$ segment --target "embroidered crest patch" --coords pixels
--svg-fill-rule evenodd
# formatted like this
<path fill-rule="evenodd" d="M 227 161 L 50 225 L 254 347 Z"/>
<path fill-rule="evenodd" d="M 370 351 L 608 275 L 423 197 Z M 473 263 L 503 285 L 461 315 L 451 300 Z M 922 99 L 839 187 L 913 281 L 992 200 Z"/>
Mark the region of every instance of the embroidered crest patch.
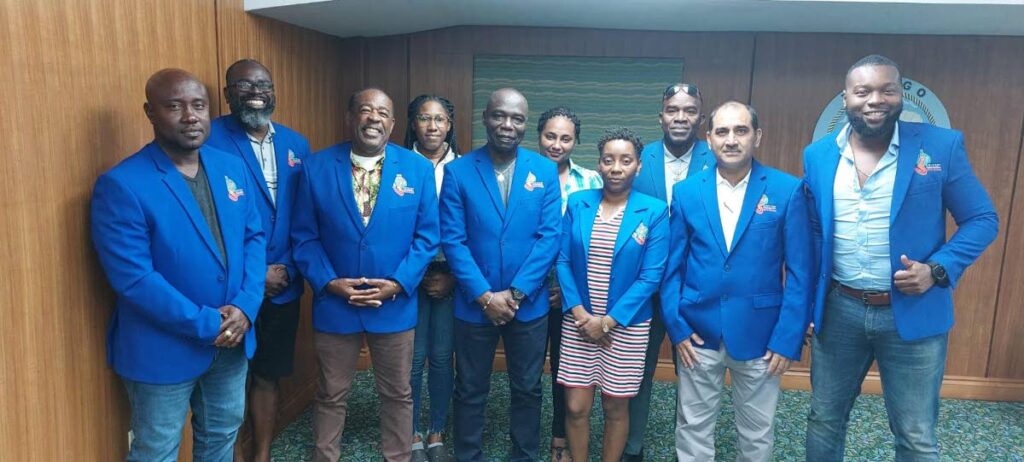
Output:
<path fill-rule="evenodd" d="M 302 160 L 295 156 L 294 152 L 290 149 L 288 152 L 287 160 L 289 167 L 294 167 L 297 165 L 302 164 Z"/>
<path fill-rule="evenodd" d="M 238 188 L 236 183 L 231 179 L 229 177 L 225 176 L 226 185 L 229 199 L 233 201 L 237 202 L 240 197 L 244 195 L 244 189 Z"/>
<path fill-rule="evenodd" d="M 941 172 L 942 169 L 941 164 L 931 162 L 930 156 L 922 149 L 919 154 L 914 170 L 919 175 L 924 176 L 931 172 Z"/>
<path fill-rule="evenodd" d="M 756 214 L 760 215 L 767 212 L 771 212 L 773 213 L 777 211 L 776 206 L 768 203 L 769 199 L 767 195 L 763 194 L 759 201 L 755 210 Z"/>
<path fill-rule="evenodd" d="M 408 183 L 401 174 L 397 174 L 394 181 L 393 185 L 393 189 L 396 194 L 401 197 L 407 194 L 415 194 L 414 188 L 408 187 Z"/>
<path fill-rule="evenodd" d="M 632 238 L 641 246 L 645 245 L 646 240 L 648 235 L 648 228 L 642 223 L 640 223 L 632 234 Z"/>
<path fill-rule="evenodd" d="M 529 172 L 524 186 L 527 191 L 532 191 L 537 188 L 543 188 L 544 186 L 543 182 L 536 181 L 536 176 L 531 172 Z"/>

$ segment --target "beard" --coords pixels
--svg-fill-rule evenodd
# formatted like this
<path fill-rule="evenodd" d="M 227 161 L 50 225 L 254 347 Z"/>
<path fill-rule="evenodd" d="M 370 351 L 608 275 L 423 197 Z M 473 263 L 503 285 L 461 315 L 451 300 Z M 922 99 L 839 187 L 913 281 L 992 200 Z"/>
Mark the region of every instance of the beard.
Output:
<path fill-rule="evenodd" d="M 863 138 L 877 138 L 890 136 L 903 110 L 903 102 L 891 112 L 878 127 L 873 127 L 869 126 L 861 115 L 856 115 L 847 111 L 847 116 L 852 128 L 857 134 Z"/>
<path fill-rule="evenodd" d="M 230 98 L 228 102 L 231 113 L 235 115 L 243 126 L 248 129 L 258 129 L 267 125 L 271 120 L 271 116 L 276 106 L 276 101 L 273 99 L 267 99 L 264 108 L 260 109 L 249 108 L 241 99 Z"/>

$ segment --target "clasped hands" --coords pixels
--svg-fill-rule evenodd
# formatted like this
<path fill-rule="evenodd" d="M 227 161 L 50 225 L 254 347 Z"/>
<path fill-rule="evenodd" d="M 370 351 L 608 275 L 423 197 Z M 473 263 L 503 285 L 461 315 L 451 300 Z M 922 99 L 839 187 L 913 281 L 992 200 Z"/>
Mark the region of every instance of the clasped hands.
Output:
<path fill-rule="evenodd" d="M 326 289 L 328 293 L 342 298 L 355 306 L 376 308 L 381 306 L 385 300 L 393 299 L 404 290 L 398 283 L 391 279 L 375 278 L 338 278 L 329 282 Z M 364 288 L 361 286 L 369 286 Z"/>
<path fill-rule="evenodd" d="M 595 316 L 585 310 L 582 305 L 577 305 L 571 309 L 574 320 L 574 324 L 583 340 L 597 345 L 604 348 L 610 347 L 612 343 L 612 338 L 604 330 L 606 322 L 610 329 L 615 327 L 617 323 L 611 317 L 605 316 Z"/>
<path fill-rule="evenodd" d="M 239 344 L 245 336 L 251 325 L 249 319 L 241 309 L 233 305 L 227 305 L 217 308 L 220 314 L 221 322 L 219 329 L 219 333 L 213 344 L 215 347 L 233 348 Z"/>
<path fill-rule="evenodd" d="M 500 326 L 504 325 L 513 319 L 519 307 L 512 295 L 511 288 L 497 292 L 487 291 L 476 299 L 486 317 L 496 326 Z"/>

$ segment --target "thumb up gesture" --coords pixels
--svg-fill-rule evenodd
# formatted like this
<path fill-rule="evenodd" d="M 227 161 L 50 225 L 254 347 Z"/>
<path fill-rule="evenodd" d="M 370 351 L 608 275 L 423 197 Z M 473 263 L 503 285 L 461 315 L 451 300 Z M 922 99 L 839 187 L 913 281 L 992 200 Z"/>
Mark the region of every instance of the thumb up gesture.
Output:
<path fill-rule="evenodd" d="M 907 295 L 919 295 L 930 289 L 935 282 L 931 273 L 931 267 L 925 263 L 912 260 L 905 255 L 901 255 L 900 259 L 904 268 L 899 270 L 894 273 L 894 286 L 901 292 Z"/>

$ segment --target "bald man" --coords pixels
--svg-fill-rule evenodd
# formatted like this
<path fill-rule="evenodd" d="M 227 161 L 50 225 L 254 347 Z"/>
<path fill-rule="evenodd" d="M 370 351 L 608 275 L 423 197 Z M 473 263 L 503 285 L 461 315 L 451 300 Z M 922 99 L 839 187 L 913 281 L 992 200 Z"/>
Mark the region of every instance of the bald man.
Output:
<path fill-rule="evenodd" d="M 154 140 L 101 176 L 95 184 L 91 206 L 92 238 L 101 263 L 117 297 L 108 333 L 108 362 L 124 382 L 132 411 L 131 429 L 134 436 L 127 461 L 176 461 L 185 415 L 191 406 L 193 417 L 193 461 L 231 461 L 233 444 L 243 417 L 247 362 L 256 348 L 251 326 L 263 299 L 265 276 L 265 241 L 248 176 L 241 159 L 203 145 L 210 131 L 209 96 L 205 86 L 194 76 L 180 69 L 165 69 L 154 74 L 147 83 L 144 110 L 154 130 Z"/>
<path fill-rule="evenodd" d="M 528 107 L 526 98 L 515 89 L 507 88 L 493 92 L 482 115 L 487 135 L 487 144 L 448 164 L 445 169 L 440 201 L 442 248 L 459 286 L 455 296 L 456 335 L 455 434 L 455 456 L 461 462 L 486 460 L 482 450 L 482 439 L 492 363 L 499 338 L 503 341 L 510 387 L 509 435 L 512 446 L 510 461 L 538 461 L 542 374 L 547 331 L 548 293 L 548 273 L 558 252 L 561 215 L 561 196 L 556 164 L 537 153 L 521 148 L 527 121 Z"/>

